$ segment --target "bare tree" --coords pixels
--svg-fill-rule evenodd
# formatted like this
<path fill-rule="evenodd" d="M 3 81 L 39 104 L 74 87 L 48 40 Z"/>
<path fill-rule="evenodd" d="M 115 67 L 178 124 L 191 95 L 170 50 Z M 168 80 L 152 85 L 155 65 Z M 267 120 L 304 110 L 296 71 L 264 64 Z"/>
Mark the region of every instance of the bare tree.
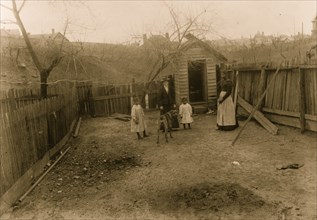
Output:
<path fill-rule="evenodd" d="M 203 36 L 207 33 L 211 31 L 211 25 L 203 22 L 199 19 L 208 11 L 205 9 L 193 17 L 192 15 L 182 17 L 176 12 L 175 12 L 174 8 L 166 4 L 166 6 L 169 11 L 171 17 L 172 23 L 171 21 L 172 30 L 170 35 L 162 35 L 167 39 L 166 43 L 157 44 L 150 42 L 144 47 L 148 50 L 151 50 L 156 53 L 157 60 L 154 63 L 148 74 L 147 78 L 148 82 L 146 89 L 146 91 L 159 74 L 171 64 L 175 63 L 175 62 L 181 53 L 181 47 L 184 40 L 190 34 L 194 34 L 199 37 Z"/>
<path fill-rule="evenodd" d="M 20 13 L 24 6 L 25 6 L 26 0 L 23 0 L 19 7 L 16 1 L 17 0 L 12 0 L 12 7 L 8 7 L 2 4 L 0 5 L 3 7 L 11 11 L 12 11 L 13 14 L 16 20 L 14 23 L 17 24 L 22 33 L 23 38 L 25 42 L 30 55 L 34 64 L 40 75 L 40 79 L 41 97 L 46 99 L 47 95 L 47 81 L 50 74 L 55 67 L 59 64 L 63 57 L 61 53 L 63 47 L 64 39 L 62 39 L 62 41 L 60 45 L 60 49 L 58 54 L 56 54 L 52 60 L 51 60 L 49 65 L 45 66 L 40 61 L 38 55 L 35 50 L 32 44 L 24 25 L 22 20 L 20 16 Z M 64 36 L 67 28 L 67 23 L 64 32 Z"/>

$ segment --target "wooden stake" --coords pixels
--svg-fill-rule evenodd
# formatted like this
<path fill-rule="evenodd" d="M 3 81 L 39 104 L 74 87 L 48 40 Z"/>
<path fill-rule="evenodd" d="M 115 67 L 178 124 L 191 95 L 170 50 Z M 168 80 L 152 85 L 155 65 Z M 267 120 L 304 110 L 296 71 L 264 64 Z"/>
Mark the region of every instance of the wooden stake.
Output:
<path fill-rule="evenodd" d="M 248 123 L 251 119 L 258 108 L 260 104 L 265 96 L 268 90 L 273 83 L 275 79 L 275 78 L 278 73 L 280 69 L 280 67 L 278 67 L 278 68 L 274 74 L 271 80 L 266 89 L 263 93 L 258 102 L 256 106 L 254 107 L 245 123 L 242 127 L 237 135 L 234 140 L 233 140 L 231 145 L 234 146 L 235 143 Z"/>

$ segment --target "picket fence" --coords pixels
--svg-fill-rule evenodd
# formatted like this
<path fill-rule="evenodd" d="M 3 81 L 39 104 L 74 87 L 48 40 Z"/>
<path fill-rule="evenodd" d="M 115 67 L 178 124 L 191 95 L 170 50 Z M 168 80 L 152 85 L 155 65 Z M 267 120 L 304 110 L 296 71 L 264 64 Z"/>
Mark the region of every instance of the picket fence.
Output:
<path fill-rule="evenodd" d="M 142 100 L 144 106 L 149 109 L 157 107 L 157 93 L 160 83 L 154 82 L 150 84 L 133 82 L 126 85 L 102 85 L 85 82 L 63 82 L 50 84 L 48 88 L 48 97 L 45 99 L 40 99 L 40 89 L 13 89 L 1 94 L 0 105 L 0 121 L 1 125 L 0 134 L 0 177 L 1 181 L 0 186 L 0 215 L 8 204 L 11 204 L 17 200 L 20 195 L 28 189 L 37 177 L 43 170 L 45 163 L 57 153 L 70 135 L 79 116 L 108 116 L 114 113 L 130 114 L 132 103 L 131 101 L 133 96 L 139 96 Z"/>
<path fill-rule="evenodd" d="M 56 154 L 62 146 L 58 146 L 65 137 L 72 129 L 78 117 L 77 93 L 75 84 L 67 84 L 52 85 L 50 89 L 49 97 L 45 99 L 40 99 L 37 90 L 12 90 L 2 95 L 0 117 L 0 121 L 1 125 L 0 130 L 0 177 L 1 181 L 0 186 L 0 216 L 5 208 L 4 204 L 10 205 L 19 196 L 23 193 L 43 170 L 45 163 Z M 44 165 L 38 166 L 39 163 L 44 163 Z M 19 181 L 22 177 L 23 181 Z"/>

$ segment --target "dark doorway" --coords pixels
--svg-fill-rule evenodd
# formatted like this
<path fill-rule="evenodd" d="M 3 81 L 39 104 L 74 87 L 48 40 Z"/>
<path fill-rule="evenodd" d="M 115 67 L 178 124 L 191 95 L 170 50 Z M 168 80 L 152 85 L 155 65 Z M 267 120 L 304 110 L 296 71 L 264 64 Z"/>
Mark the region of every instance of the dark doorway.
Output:
<path fill-rule="evenodd" d="M 190 102 L 203 102 L 207 101 L 206 88 L 206 60 L 197 60 L 193 61 L 188 61 L 188 72 L 189 92 L 189 96 Z"/>

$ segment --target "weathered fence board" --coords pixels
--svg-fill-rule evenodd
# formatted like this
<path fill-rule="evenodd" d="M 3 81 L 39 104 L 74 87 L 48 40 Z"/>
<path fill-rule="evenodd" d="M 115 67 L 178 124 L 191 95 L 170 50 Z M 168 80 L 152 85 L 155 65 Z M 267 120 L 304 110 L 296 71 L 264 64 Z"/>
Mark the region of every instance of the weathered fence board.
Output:
<path fill-rule="evenodd" d="M 22 176 L 38 161 L 67 134 L 73 121 L 78 115 L 76 88 L 72 85 L 55 86 L 60 93 L 51 97 L 46 99 L 42 99 L 25 96 L 28 94 L 34 94 L 34 92 L 27 93 L 26 90 L 20 91 L 11 90 L 8 94 L 4 96 L 5 100 L 1 102 L 1 111 L 0 115 L 1 131 L 0 138 L 1 142 L 0 151 L 0 159 L 1 166 L 0 175 L 1 179 L 0 188 L 0 197 Z"/>
<path fill-rule="evenodd" d="M 141 100 L 141 105 L 145 108 L 151 108 L 149 109 L 157 108 L 157 95 L 160 82 L 152 82 L 151 85 L 144 83 L 134 83 L 134 82 L 129 85 L 118 85 L 92 86 L 91 90 L 92 94 L 91 101 L 93 107 L 89 108 L 93 109 L 93 113 L 91 110 L 91 115 L 96 116 L 109 116 L 115 113 L 130 114 L 131 108 L 133 103 L 131 102 L 133 96 L 138 96 Z M 148 104 L 145 100 L 146 94 L 147 94 Z"/>
<path fill-rule="evenodd" d="M 307 122 L 302 121 L 302 127 L 306 127 L 310 130 L 315 130 L 315 127 L 312 121 L 307 121 L 306 115 L 311 115 L 316 116 L 317 112 L 317 65 L 310 65 L 308 66 L 300 66 L 281 68 L 272 85 L 268 90 L 265 99 L 263 109 L 268 109 L 272 111 L 268 114 L 275 114 L 279 112 L 278 116 L 270 116 L 270 118 L 275 120 L 276 122 L 292 126 L 292 122 L 297 121 L 293 125 L 295 127 L 300 127 L 300 121 L 299 117 L 300 109 L 304 109 L 301 118 Z M 238 94 L 251 105 L 255 105 L 261 89 L 259 85 L 260 81 L 261 71 L 264 68 L 246 67 L 238 68 L 235 70 L 239 71 L 239 90 Z M 271 82 L 275 68 L 267 68 L 265 70 L 267 79 L 266 82 L 266 86 Z M 289 115 L 284 115 L 280 112 L 292 112 L 299 116 L 288 120 L 287 117 L 292 117 Z M 305 96 L 301 95 L 300 84 L 300 71 L 303 77 L 302 85 Z M 305 106 L 301 107 L 300 103 L 305 103 Z"/>

